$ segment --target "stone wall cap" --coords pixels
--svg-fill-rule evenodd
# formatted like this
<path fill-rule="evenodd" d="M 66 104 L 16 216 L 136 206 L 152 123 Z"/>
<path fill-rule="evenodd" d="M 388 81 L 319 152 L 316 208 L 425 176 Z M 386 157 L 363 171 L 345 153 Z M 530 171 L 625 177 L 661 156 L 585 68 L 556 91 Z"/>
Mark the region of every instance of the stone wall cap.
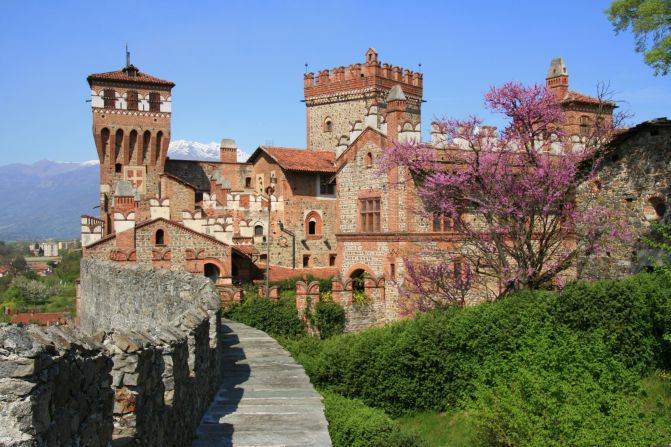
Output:
<path fill-rule="evenodd" d="M 386 100 L 387 102 L 394 101 L 406 101 L 407 99 L 404 93 L 400 84 L 397 84 L 392 87 L 387 96 Z"/>

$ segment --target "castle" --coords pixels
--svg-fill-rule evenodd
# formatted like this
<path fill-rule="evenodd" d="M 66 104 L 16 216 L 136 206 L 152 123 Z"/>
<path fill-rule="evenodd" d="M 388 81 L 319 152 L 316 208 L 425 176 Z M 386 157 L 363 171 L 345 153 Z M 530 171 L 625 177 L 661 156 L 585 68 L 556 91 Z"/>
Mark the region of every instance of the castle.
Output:
<path fill-rule="evenodd" d="M 399 317 L 397 282 L 405 275 L 404 257 L 414 257 L 426 243 L 448 251 L 459 240 L 447 221 L 422 217 L 415 211 L 419 203 L 411 177 L 402 169 L 393 169 L 381 176 L 376 174 L 376 162 L 384 148 L 394 141 L 420 141 L 423 74 L 380 62 L 374 48 L 365 52 L 365 62 L 304 75 L 304 100 L 306 107 L 306 149 L 259 146 L 245 163 L 238 163 L 235 140 L 222 139 L 219 161 L 172 160 L 167 155 L 170 133 L 173 82 L 147 75 L 129 63 L 119 71 L 88 75 L 93 117 L 93 133 L 100 163 L 100 217 L 82 216 L 82 241 L 86 256 L 206 275 L 216 283 L 225 299 L 233 299 L 227 292 L 235 282 L 262 277 L 265 264 L 271 265 L 271 279 L 311 273 L 321 277 L 335 277 L 334 293 L 345 306 L 352 303 L 352 288 L 361 287 L 372 299 L 371 311 L 365 316 L 365 325 L 391 321 Z M 557 95 L 566 113 L 566 132 L 578 143 L 597 119 L 610 119 L 616 105 L 569 90 L 569 76 L 562 58 L 552 60 L 545 83 Z M 436 127 L 432 129 L 432 144 L 438 148 L 448 145 Z"/>

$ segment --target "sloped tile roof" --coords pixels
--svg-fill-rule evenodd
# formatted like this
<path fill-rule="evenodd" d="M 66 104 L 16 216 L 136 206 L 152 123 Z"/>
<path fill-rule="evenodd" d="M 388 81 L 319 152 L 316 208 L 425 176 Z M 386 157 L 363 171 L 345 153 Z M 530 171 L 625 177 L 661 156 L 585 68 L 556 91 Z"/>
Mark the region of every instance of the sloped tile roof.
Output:
<path fill-rule="evenodd" d="M 311 150 L 265 146 L 260 146 L 250 157 L 248 162 L 252 163 L 258 157 L 261 152 L 265 152 L 279 164 L 284 169 L 290 171 L 315 172 L 332 173 L 336 173 L 335 160 L 335 151 L 325 151 Z"/>
<path fill-rule="evenodd" d="M 94 80 L 103 81 L 107 81 L 130 82 L 157 85 L 161 85 L 169 87 L 174 87 L 175 84 L 171 81 L 158 78 L 139 71 L 137 68 L 131 65 L 134 70 L 123 69 L 116 71 L 92 74 L 87 77 L 89 83 Z M 134 76 L 130 76 L 134 73 L 138 73 Z"/>
<path fill-rule="evenodd" d="M 600 99 L 586 95 L 573 91 L 569 91 L 567 95 L 562 99 L 562 102 L 581 102 L 597 104 L 602 103 L 609 106 L 615 107 L 615 103 L 611 101 Z"/>

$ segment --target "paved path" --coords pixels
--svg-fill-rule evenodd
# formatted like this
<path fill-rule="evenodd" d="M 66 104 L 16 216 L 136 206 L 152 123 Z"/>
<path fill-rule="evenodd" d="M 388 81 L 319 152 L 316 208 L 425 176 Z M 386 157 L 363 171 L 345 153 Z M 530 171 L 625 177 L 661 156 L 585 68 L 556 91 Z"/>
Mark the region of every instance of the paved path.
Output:
<path fill-rule="evenodd" d="M 263 332 L 229 320 L 224 320 L 224 380 L 211 405 L 202 420 L 197 432 L 198 438 L 193 442 L 194 447 L 332 447 L 320 395 L 315 391 L 303 369 L 276 341 Z"/>

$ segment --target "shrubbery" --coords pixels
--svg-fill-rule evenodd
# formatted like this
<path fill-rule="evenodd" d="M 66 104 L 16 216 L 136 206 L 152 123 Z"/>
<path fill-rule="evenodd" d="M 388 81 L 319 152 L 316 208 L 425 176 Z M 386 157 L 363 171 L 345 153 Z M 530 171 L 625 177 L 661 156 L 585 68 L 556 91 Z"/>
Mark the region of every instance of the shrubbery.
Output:
<path fill-rule="evenodd" d="M 303 322 L 298 316 L 295 305 L 295 301 L 290 299 L 281 299 L 276 302 L 252 295 L 241 303 L 232 304 L 229 308 L 224 311 L 224 317 L 229 318 L 259 329 L 275 337 L 287 337 L 291 338 L 305 335 L 305 330 Z"/>
<path fill-rule="evenodd" d="M 324 279 L 318 278 L 312 275 L 308 274 L 303 279 L 303 276 L 298 276 L 279 281 L 274 281 L 270 283 L 271 286 L 275 285 L 279 287 L 281 291 L 288 290 L 294 291 L 296 286 L 296 282 L 300 281 L 304 281 L 308 283 L 314 281 L 318 281 L 319 283 L 320 292 L 329 291 L 332 289 L 332 278 Z"/>
<path fill-rule="evenodd" d="M 330 392 L 324 392 L 325 413 L 329 423 L 329 432 L 334 447 L 419 447 L 424 446 L 423 442 L 415 436 L 402 432 L 398 425 L 382 411 L 368 407 L 358 400 L 346 398 Z"/>
<path fill-rule="evenodd" d="M 482 436 L 481 445 L 648 445 L 671 441 L 671 428 L 657 422 L 652 412 L 641 408 L 640 377 L 656 368 L 668 367 L 671 326 L 671 275 L 666 269 L 617 281 L 604 281 L 591 284 L 578 283 L 568 287 L 560 294 L 549 292 L 524 292 L 489 304 L 429 313 L 384 327 L 371 329 L 359 334 L 334 337 L 321 341 L 310 339 L 285 341 L 285 345 L 304 366 L 314 384 L 347 397 L 357 398 L 394 416 L 423 410 L 442 411 L 457 408 L 473 410 Z"/>
<path fill-rule="evenodd" d="M 343 334 L 345 323 L 345 311 L 343 307 L 332 301 L 319 301 L 315 307 L 314 322 L 319 331 L 320 338 L 325 339 L 333 336 Z"/>

